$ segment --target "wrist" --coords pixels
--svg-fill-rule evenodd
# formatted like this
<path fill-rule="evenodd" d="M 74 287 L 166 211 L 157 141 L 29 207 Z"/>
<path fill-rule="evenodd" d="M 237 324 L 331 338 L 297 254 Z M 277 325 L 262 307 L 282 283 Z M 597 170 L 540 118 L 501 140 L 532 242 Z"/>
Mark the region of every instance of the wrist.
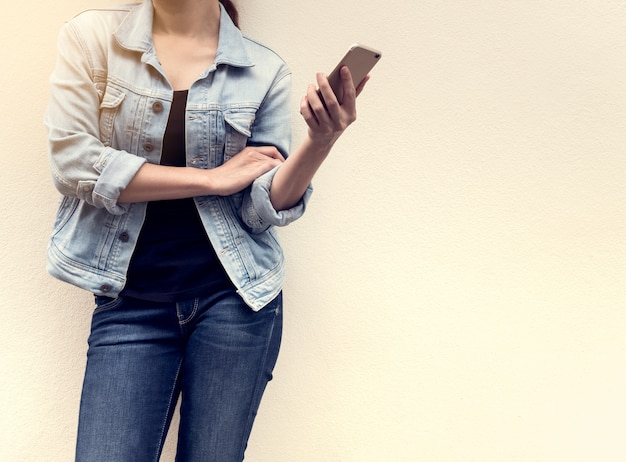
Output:
<path fill-rule="evenodd" d="M 317 150 L 326 151 L 330 151 L 341 135 L 336 133 L 328 134 L 323 134 L 315 133 L 309 130 L 305 141 L 310 147 Z"/>
<path fill-rule="evenodd" d="M 224 187 L 220 180 L 220 176 L 218 171 L 217 173 L 215 168 L 209 169 L 205 169 L 191 168 L 198 173 L 197 181 L 197 185 L 203 193 L 199 195 L 224 195 Z"/>
<path fill-rule="evenodd" d="M 185 167 L 185 176 L 187 180 L 187 186 L 192 193 L 192 196 L 212 195 L 217 194 L 218 185 L 215 180 L 215 176 L 212 169 L 202 169 L 191 167 Z"/>

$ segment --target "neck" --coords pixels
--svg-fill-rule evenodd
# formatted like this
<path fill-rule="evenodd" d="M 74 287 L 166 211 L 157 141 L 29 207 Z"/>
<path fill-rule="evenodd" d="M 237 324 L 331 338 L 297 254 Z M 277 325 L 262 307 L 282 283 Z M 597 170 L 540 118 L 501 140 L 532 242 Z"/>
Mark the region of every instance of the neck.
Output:
<path fill-rule="evenodd" d="M 217 0 L 152 0 L 154 11 L 153 33 L 162 34 L 169 34 L 192 37 L 215 36 L 219 33 L 220 13 L 220 8 Z"/>

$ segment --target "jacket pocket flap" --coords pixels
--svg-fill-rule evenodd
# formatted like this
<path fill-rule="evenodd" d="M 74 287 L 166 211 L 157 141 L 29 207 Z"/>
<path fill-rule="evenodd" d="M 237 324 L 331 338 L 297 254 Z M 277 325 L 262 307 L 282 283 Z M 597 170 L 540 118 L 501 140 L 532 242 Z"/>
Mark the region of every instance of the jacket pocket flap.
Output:
<path fill-rule="evenodd" d="M 122 102 L 125 98 L 125 93 L 118 89 L 108 86 L 100 104 L 100 109 L 109 108 L 107 109 L 118 107 Z"/>
<path fill-rule="evenodd" d="M 251 129 L 255 119 L 255 114 L 248 112 L 226 112 L 224 115 L 224 119 L 228 125 L 238 132 L 248 137 L 252 136 L 251 135 Z"/>

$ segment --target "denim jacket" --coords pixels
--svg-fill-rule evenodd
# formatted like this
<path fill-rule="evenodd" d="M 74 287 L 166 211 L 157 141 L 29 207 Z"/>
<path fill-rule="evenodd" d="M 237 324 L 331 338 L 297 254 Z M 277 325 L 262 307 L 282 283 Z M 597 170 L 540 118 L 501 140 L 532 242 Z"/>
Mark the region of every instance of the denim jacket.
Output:
<path fill-rule="evenodd" d="M 145 217 L 146 203 L 120 203 L 117 198 L 144 162 L 159 164 L 163 137 L 173 97 L 173 91 L 156 56 L 152 40 L 152 1 L 145 0 L 139 4 L 84 12 L 66 23 L 60 32 L 58 61 L 51 78 L 51 98 L 45 119 L 49 134 L 49 149 L 53 182 L 62 195 L 48 249 L 48 270 L 53 276 L 99 295 L 116 297 L 125 285 L 127 269 Z M 242 35 L 221 6 L 219 41 L 215 61 L 189 89 L 186 111 L 187 166 L 205 169 L 217 167 L 249 145 L 273 145 L 286 157 L 290 148 L 290 72 L 285 63 L 271 50 Z M 268 196 L 275 169 L 258 178 L 245 191 L 226 197 L 210 195 L 194 198 L 201 220 L 223 266 L 245 302 L 254 310 L 260 310 L 281 291 L 285 276 L 284 256 L 277 240 L 275 226 L 285 226 L 302 215 L 311 192 L 310 186 L 299 204 L 288 210 L 276 212 Z"/>

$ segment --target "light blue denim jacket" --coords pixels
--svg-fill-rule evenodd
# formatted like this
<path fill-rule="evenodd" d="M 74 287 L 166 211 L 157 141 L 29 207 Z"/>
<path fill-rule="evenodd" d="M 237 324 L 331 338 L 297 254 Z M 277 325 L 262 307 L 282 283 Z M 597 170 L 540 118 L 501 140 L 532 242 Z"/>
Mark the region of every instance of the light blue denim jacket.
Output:
<path fill-rule="evenodd" d="M 173 96 L 173 91 L 156 56 L 152 40 L 152 1 L 146 0 L 139 4 L 84 12 L 65 24 L 60 33 L 58 61 L 51 78 L 51 99 L 45 118 L 49 133 L 49 150 L 54 184 L 63 195 L 55 221 L 48 251 L 48 270 L 53 276 L 100 295 L 116 297 L 125 285 L 127 270 L 145 217 L 146 203 L 119 203 L 118 196 L 145 162 L 159 164 L 163 137 Z M 205 169 L 217 167 L 248 145 L 274 145 L 286 157 L 290 148 L 290 72 L 285 63 L 271 50 L 242 35 L 222 7 L 218 49 L 214 64 L 202 74 L 189 90 L 186 114 L 187 166 Z M 194 198 L 206 231 L 227 273 L 248 305 L 258 311 L 274 298 L 282 288 L 285 276 L 284 257 L 273 226 L 283 226 L 302 216 L 312 188 L 294 208 L 278 212 L 271 205 L 268 194 L 275 169 L 255 180 L 246 190 L 229 197 L 205 196 Z"/>

